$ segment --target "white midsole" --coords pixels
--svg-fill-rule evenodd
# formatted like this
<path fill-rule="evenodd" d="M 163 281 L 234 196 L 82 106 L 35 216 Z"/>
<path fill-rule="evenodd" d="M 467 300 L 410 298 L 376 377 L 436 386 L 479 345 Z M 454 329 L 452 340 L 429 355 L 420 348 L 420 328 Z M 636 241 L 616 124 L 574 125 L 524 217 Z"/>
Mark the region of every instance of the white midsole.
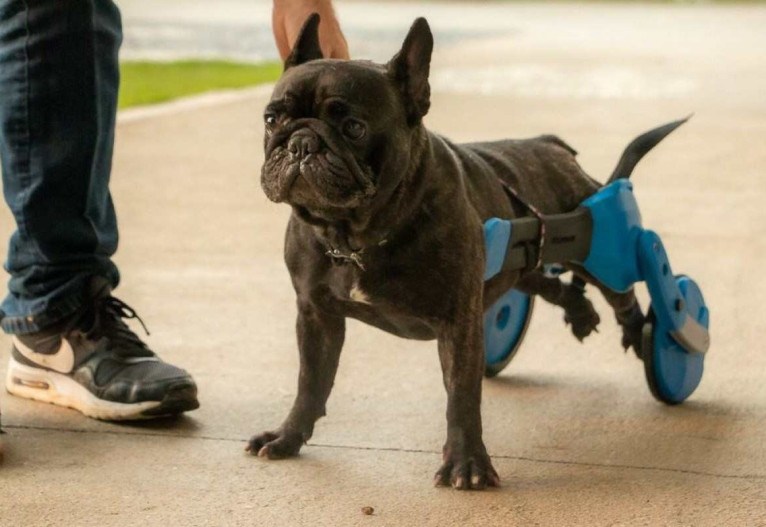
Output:
<path fill-rule="evenodd" d="M 9 393 L 17 396 L 71 408 L 79 411 L 85 415 L 96 419 L 109 420 L 125 420 L 142 418 L 143 412 L 159 406 L 162 401 L 150 401 L 131 404 L 119 403 L 100 399 L 70 377 L 50 370 L 23 365 L 11 358 L 9 364 L 6 380 L 6 388 Z"/>

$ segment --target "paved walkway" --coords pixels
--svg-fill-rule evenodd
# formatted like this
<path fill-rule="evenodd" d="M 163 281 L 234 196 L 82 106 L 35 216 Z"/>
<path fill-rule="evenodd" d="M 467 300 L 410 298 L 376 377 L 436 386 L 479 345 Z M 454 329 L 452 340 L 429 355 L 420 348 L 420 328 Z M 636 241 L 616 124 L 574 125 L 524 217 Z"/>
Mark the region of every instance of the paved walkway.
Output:
<path fill-rule="evenodd" d="M 540 303 L 521 353 L 503 376 L 484 384 L 485 439 L 503 481 L 502 489 L 481 493 L 461 493 L 430 487 L 444 435 L 445 401 L 434 343 L 407 342 L 352 322 L 335 391 L 312 440 L 299 459 L 273 463 L 244 455 L 244 440 L 254 432 L 278 424 L 292 402 L 297 366 L 293 329 L 294 298 L 280 255 L 288 208 L 269 203 L 260 191 L 262 89 L 212 104 L 123 118 L 118 130 L 113 191 L 121 222 L 122 243 L 117 259 L 125 278 L 119 292 L 149 323 L 151 345 L 195 374 L 201 388 L 202 408 L 177 421 L 137 425 L 99 424 L 71 411 L 1 396 L 9 450 L 0 472 L 0 525 L 259 525 L 498 526 L 525 525 L 766 525 L 766 354 L 763 350 L 766 246 L 763 229 L 766 224 L 766 98 L 766 9 L 759 7 L 711 7 L 502 4 L 489 7 L 488 18 L 513 20 L 517 31 L 440 51 L 434 66 L 435 92 L 429 126 L 458 140 L 557 133 L 581 151 L 581 163 L 595 177 L 604 178 L 631 137 L 655 125 L 695 111 L 695 117 L 642 162 L 634 177 L 646 224 L 662 234 L 676 270 L 689 272 L 701 283 L 712 310 L 713 342 L 702 385 L 687 404 L 670 409 L 654 402 L 646 388 L 640 362 L 620 351 L 618 331 L 602 299 L 595 302 L 603 317 L 601 332 L 580 345 L 569 335 L 557 311 Z M 0 218 L 0 240 L 11 232 L 11 221 L 4 209 Z M 373 517 L 360 513 L 363 506 L 375 507 Z"/>

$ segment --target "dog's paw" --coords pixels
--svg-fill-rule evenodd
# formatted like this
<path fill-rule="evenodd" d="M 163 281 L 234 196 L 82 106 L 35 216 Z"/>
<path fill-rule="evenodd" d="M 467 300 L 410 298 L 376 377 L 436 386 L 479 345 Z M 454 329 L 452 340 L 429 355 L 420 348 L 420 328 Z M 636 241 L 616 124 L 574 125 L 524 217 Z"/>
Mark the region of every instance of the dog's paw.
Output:
<path fill-rule="evenodd" d="M 590 300 L 579 291 L 567 296 L 567 301 L 564 305 L 565 311 L 564 320 L 566 324 L 571 324 L 571 329 L 574 336 L 581 342 L 594 331 L 598 331 L 597 327 L 600 322 L 600 317 L 594 308 Z"/>
<path fill-rule="evenodd" d="M 645 317 L 642 312 L 638 304 L 634 304 L 629 311 L 617 317 L 618 322 L 621 326 L 623 331 L 622 340 L 622 346 L 627 351 L 631 346 L 639 358 L 641 358 L 642 342 L 642 332 L 645 321 Z"/>
<path fill-rule="evenodd" d="M 290 434 L 278 431 L 272 432 L 265 432 L 261 434 L 255 435 L 249 440 L 245 450 L 251 454 L 270 459 L 282 459 L 295 456 L 298 454 L 304 442 L 301 434 Z"/>
<path fill-rule="evenodd" d="M 500 479 L 491 462 L 490 458 L 481 444 L 481 447 L 472 452 L 467 449 L 452 449 L 445 446 L 444 453 L 444 461 L 441 467 L 435 474 L 434 481 L 435 486 L 446 486 L 450 485 L 457 490 L 482 490 L 488 487 L 499 487 Z"/>
<path fill-rule="evenodd" d="M 574 336 L 581 342 L 594 331 L 598 332 L 597 326 L 600 322 L 600 318 L 598 314 L 594 309 L 593 311 L 574 314 L 575 315 L 565 314 L 564 320 L 567 325 L 571 324 L 571 330 Z"/>

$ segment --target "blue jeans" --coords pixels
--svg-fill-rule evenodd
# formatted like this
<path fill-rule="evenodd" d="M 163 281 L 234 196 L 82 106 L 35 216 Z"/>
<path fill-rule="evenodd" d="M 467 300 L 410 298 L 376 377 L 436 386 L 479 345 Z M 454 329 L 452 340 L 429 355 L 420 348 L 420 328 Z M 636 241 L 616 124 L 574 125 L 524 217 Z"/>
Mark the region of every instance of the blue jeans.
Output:
<path fill-rule="evenodd" d="M 118 51 L 122 38 L 120 13 L 112 1 L 105 0 L 0 0 L 0 149 L 4 197 L 14 216 L 17 228 L 10 240 L 6 268 L 10 275 L 8 295 L 1 304 L 3 330 L 12 333 L 31 333 L 61 321 L 80 308 L 85 288 L 93 276 L 105 277 L 115 288 L 119 280 L 118 271 L 111 258 L 117 247 L 118 237 L 115 213 L 108 187 L 112 157 L 119 76 Z"/>

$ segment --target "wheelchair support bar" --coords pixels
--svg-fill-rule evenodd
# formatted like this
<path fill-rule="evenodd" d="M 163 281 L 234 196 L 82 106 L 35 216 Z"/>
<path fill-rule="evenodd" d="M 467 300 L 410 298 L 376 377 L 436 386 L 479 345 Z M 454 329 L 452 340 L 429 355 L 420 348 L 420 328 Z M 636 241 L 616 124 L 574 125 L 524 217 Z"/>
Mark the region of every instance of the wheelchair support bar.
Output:
<path fill-rule="evenodd" d="M 641 235 L 638 241 L 638 252 L 641 272 L 649 290 L 655 315 L 674 340 L 689 353 L 706 353 L 711 345 L 708 330 L 698 322 L 696 317 L 703 318 L 706 314 L 690 313 L 676 279 L 671 269 L 668 257 L 661 240 L 657 234 L 650 230 L 646 230 Z"/>
<path fill-rule="evenodd" d="M 583 261 L 588 255 L 590 251 L 593 226 L 593 221 L 589 209 L 581 206 L 573 212 L 542 217 L 545 227 L 545 238 L 543 248 L 542 264 L 557 263 L 569 261 Z"/>
<path fill-rule="evenodd" d="M 666 252 L 658 235 L 642 227 L 640 213 L 632 191 L 631 183 L 623 179 L 608 185 L 586 200 L 574 211 L 569 213 L 507 220 L 493 218 L 484 223 L 486 254 L 485 281 L 503 271 L 530 270 L 541 264 L 577 262 L 606 286 L 616 291 L 628 291 L 636 282 L 647 281 L 655 315 L 674 340 L 689 353 L 705 353 L 710 343 L 708 329 L 697 321 L 707 319 L 707 311 L 691 312 L 671 270 Z"/>
<path fill-rule="evenodd" d="M 573 212 L 554 215 L 546 215 L 541 218 L 527 217 L 509 221 L 494 218 L 485 223 L 485 238 L 504 238 L 496 242 L 505 247 L 505 254 L 494 254 L 494 266 L 485 273 L 485 280 L 500 272 L 534 268 L 538 262 L 544 264 L 584 260 L 589 253 L 591 244 L 592 220 L 590 212 L 586 207 L 580 207 Z"/>

